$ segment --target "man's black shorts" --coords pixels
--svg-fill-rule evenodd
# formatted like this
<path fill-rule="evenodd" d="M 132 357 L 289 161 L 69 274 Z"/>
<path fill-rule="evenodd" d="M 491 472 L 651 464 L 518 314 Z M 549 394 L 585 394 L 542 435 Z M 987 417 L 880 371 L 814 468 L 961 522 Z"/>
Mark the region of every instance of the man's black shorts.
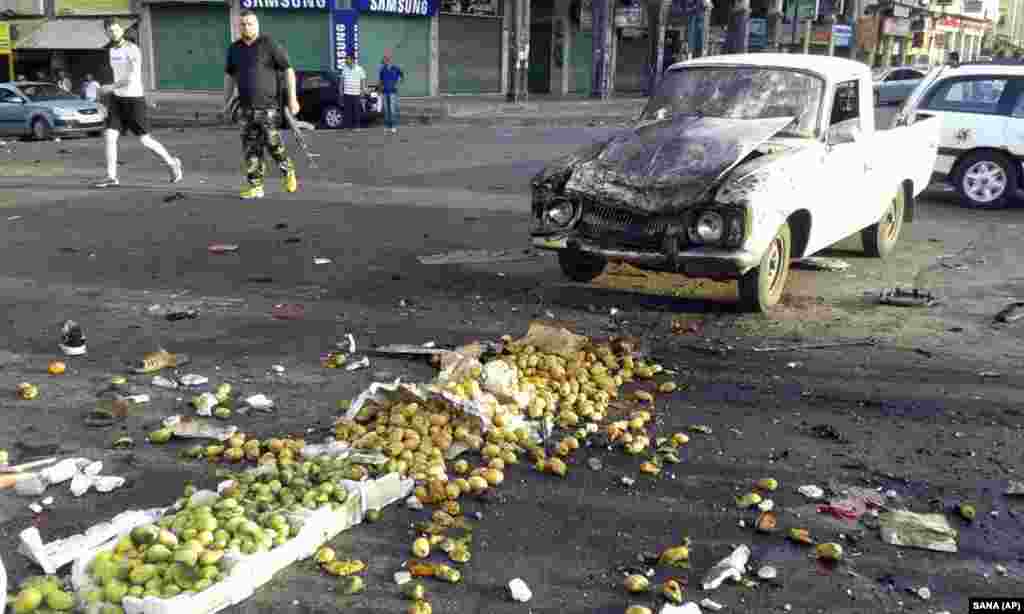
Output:
<path fill-rule="evenodd" d="M 106 127 L 121 133 L 129 131 L 140 137 L 149 133 L 149 125 L 146 102 L 144 97 L 122 97 L 112 94 L 109 99 Z"/>

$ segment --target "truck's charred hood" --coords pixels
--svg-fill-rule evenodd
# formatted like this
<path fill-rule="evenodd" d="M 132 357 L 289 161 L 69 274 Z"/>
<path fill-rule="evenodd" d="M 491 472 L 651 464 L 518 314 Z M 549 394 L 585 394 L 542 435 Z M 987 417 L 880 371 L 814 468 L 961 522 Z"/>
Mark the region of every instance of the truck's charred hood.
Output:
<path fill-rule="evenodd" d="M 570 173 L 564 187 L 565 193 L 585 196 L 605 204 L 621 206 L 648 212 L 666 212 L 674 206 L 685 206 L 711 186 L 756 148 L 792 122 L 791 117 L 749 120 L 694 117 L 690 116 L 643 125 L 594 148 L 563 161 L 563 169 Z M 557 173 L 557 169 L 546 169 L 537 179 Z"/>

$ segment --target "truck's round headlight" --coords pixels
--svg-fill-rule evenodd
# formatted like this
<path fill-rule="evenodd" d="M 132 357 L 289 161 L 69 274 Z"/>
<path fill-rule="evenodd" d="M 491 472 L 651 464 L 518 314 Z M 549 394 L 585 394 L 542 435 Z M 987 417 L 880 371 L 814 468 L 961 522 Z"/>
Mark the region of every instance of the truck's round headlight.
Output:
<path fill-rule="evenodd" d="M 721 240 L 724 232 L 724 221 L 722 217 L 719 213 L 712 211 L 705 211 L 699 215 L 695 223 L 694 228 L 695 233 L 700 240 L 706 243 L 713 243 Z"/>
<path fill-rule="evenodd" d="M 566 199 L 560 198 L 553 201 L 546 210 L 545 214 L 548 220 L 553 224 L 561 227 L 568 226 L 572 221 L 575 214 L 575 209 L 572 203 Z"/>

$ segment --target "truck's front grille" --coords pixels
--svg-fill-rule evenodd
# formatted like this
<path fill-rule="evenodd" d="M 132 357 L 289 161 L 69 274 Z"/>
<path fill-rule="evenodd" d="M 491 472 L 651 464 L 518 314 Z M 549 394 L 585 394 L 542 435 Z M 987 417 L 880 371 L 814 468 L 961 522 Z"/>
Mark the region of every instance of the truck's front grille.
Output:
<path fill-rule="evenodd" d="M 578 230 L 590 239 L 649 249 L 660 249 L 662 238 L 668 226 L 667 220 L 614 208 L 584 200 L 582 207 L 582 214 Z"/>

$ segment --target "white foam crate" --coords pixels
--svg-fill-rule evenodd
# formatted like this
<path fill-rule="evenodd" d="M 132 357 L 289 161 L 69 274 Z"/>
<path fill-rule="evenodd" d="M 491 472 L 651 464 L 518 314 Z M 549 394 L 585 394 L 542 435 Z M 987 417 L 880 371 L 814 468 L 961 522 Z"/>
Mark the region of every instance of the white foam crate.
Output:
<path fill-rule="evenodd" d="M 151 597 L 142 598 L 126 597 L 121 604 L 126 614 L 213 614 L 248 598 L 261 586 L 270 581 L 276 573 L 295 562 L 312 556 L 319 547 L 343 531 L 361 523 L 365 510 L 382 508 L 406 497 L 413 487 L 413 480 L 403 479 L 397 474 L 389 474 L 376 480 L 355 483 L 344 482 L 349 497 L 336 512 L 326 507 L 302 513 L 304 524 L 298 534 L 283 544 L 269 551 L 245 556 L 230 552 L 225 558 L 230 568 L 226 577 L 201 593 L 179 595 L 170 599 Z M 75 590 L 80 594 L 93 585 L 85 569 L 98 552 L 112 549 L 117 545 L 115 538 L 74 561 L 72 579 Z"/>

